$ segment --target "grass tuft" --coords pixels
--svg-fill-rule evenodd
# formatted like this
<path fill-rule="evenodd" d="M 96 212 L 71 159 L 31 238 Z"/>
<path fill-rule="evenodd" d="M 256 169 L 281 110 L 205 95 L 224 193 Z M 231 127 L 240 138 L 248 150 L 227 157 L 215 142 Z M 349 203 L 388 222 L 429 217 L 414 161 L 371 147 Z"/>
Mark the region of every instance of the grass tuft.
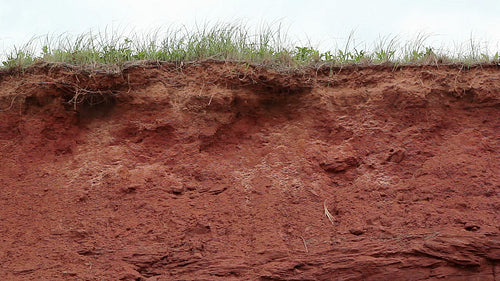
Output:
<path fill-rule="evenodd" d="M 220 23 L 212 25 L 205 24 L 191 29 L 184 27 L 176 28 L 156 29 L 149 33 L 143 34 L 106 29 L 97 31 L 91 31 L 75 36 L 67 33 L 55 36 L 49 35 L 34 37 L 22 46 L 13 48 L 9 53 L 5 54 L 1 65 L 5 68 L 16 68 L 23 69 L 38 61 L 51 62 L 60 62 L 81 65 L 112 64 L 120 65 L 126 62 L 146 60 L 176 62 L 185 62 L 209 59 L 253 63 L 278 67 L 296 67 L 328 64 L 335 66 L 350 64 L 421 64 L 460 63 L 468 65 L 499 62 L 499 51 L 492 52 L 486 48 L 486 44 L 472 39 L 466 44 L 459 45 L 454 52 L 430 46 L 427 42 L 430 36 L 422 33 L 417 35 L 414 40 L 402 44 L 397 36 L 380 37 L 371 49 L 361 49 L 354 43 L 354 33 L 351 32 L 344 47 L 323 51 L 313 47 L 293 44 L 280 24 L 273 26 L 263 26 L 256 30 L 252 30 L 242 23 Z"/>

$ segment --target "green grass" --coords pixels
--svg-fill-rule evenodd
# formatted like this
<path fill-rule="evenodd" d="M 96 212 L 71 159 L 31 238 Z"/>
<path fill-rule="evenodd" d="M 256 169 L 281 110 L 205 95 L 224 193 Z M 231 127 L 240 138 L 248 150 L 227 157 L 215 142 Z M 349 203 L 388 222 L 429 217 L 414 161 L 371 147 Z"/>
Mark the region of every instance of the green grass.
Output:
<path fill-rule="evenodd" d="M 14 48 L 8 53 L 4 55 L 5 59 L 2 63 L 3 68 L 25 68 L 38 61 L 51 62 L 61 62 L 80 65 L 121 64 L 131 61 L 152 60 L 156 61 L 183 62 L 209 59 L 253 63 L 274 67 L 295 67 L 316 65 L 377 64 L 393 63 L 398 64 L 433 64 L 460 63 L 469 65 L 474 64 L 499 62 L 499 51 L 490 52 L 478 41 L 471 39 L 469 43 L 453 51 L 433 47 L 427 44 L 429 36 L 420 33 L 410 42 L 401 43 L 397 36 L 382 37 L 369 48 L 360 48 L 355 44 L 353 32 L 341 47 L 322 52 L 310 44 L 306 46 L 294 44 L 287 36 L 280 24 L 275 27 L 265 26 L 255 31 L 242 24 L 217 24 L 210 26 L 206 24 L 195 29 L 179 28 L 158 29 L 146 34 L 128 33 L 105 29 L 97 32 L 91 31 L 75 36 L 68 34 L 34 37 L 25 44 Z"/>

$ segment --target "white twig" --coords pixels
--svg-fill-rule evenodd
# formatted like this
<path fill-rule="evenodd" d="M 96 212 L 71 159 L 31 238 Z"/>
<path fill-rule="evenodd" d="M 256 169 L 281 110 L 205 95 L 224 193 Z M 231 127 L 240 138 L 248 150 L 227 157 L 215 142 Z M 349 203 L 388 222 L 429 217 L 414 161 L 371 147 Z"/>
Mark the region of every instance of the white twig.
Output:
<path fill-rule="evenodd" d="M 302 236 L 300 236 L 303 242 L 306 252 L 307 253 L 308 253 L 308 249 L 306 241 Z"/>
<path fill-rule="evenodd" d="M 327 208 L 326 203 L 326 199 L 324 202 L 324 212 L 327 218 L 329 219 L 333 226 L 334 224 L 335 226 L 334 222 L 334 218 L 331 214 Z"/>

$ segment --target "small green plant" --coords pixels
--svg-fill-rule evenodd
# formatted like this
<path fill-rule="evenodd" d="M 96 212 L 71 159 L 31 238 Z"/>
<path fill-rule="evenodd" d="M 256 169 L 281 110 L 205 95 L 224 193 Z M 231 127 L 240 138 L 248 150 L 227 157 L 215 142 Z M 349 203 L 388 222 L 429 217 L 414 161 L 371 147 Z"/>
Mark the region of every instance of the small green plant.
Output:
<path fill-rule="evenodd" d="M 498 62 L 500 61 L 500 57 L 499 52 L 497 52 L 491 57 L 491 61 Z"/>
<path fill-rule="evenodd" d="M 4 67 L 13 68 L 23 68 L 31 64 L 36 60 L 34 56 L 31 54 L 20 50 L 16 51 L 11 53 L 12 54 L 7 55 L 7 59 L 4 61 L 2 63 Z"/>
<path fill-rule="evenodd" d="M 357 63 L 361 63 L 361 62 L 369 60 L 369 55 L 368 57 L 367 53 L 363 50 L 358 51 L 355 47 L 353 55 L 352 53 L 351 56 L 351 58 L 352 62 Z"/>
<path fill-rule="evenodd" d="M 380 37 L 378 41 L 375 45 L 373 56 L 374 61 L 383 63 L 392 61 L 394 60 L 396 56 L 396 52 L 399 48 L 398 39 L 397 37 L 392 37 L 386 36 L 388 37 Z"/>
<path fill-rule="evenodd" d="M 325 55 L 323 54 L 320 55 L 320 52 L 310 47 L 295 47 L 296 51 L 293 57 L 299 62 L 318 61 Z"/>
<path fill-rule="evenodd" d="M 405 59 L 410 62 L 422 62 L 428 59 L 436 56 L 436 55 L 431 47 L 426 47 L 424 51 L 413 50 L 410 55 L 410 56 Z"/>
<path fill-rule="evenodd" d="M 327 52 L 322 53 L 320 57 L 321 59 L 321 60 L 329 62 L 327 61 L 333 61 L 334 57 L 334 55 L 332 55 L 330 51 L 325 51 Z"/>

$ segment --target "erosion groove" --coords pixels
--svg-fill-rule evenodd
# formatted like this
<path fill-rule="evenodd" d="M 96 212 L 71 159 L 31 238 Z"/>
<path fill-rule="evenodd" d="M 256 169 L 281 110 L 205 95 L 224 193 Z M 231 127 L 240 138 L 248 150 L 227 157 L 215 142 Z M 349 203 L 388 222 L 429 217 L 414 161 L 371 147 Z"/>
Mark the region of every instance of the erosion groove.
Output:
<path fill-rule="evenodd" d="M 425 66 L 358 66 L 280 71 L 247 64 L 208 61 L 179 64 L 144 62 L 123 65 L 118 68 L 85 68 L 62 64 L 36 64 L 23 72 L 0 72 L 0 237 L 0 277 L 4 280 L 405 280 L 499 280 L 500 268 L 500 69 L 495 64 L 467 68 L 455 65 Z"/>

